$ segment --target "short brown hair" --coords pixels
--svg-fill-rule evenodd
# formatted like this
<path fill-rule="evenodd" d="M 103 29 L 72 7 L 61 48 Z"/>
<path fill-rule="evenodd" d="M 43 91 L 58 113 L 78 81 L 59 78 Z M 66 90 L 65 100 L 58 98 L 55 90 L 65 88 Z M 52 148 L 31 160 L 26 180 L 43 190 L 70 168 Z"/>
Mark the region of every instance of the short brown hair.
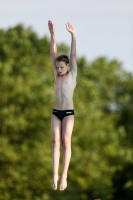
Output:
<path fill-rule="evenodd" d="M 69 64 L 69 60 L 68 56 L 63 54 L 64 55 L 61 55 L 56 58 L 56 61 L 60 62 L 61 61 L 65 63 L 66 65 Z"/>

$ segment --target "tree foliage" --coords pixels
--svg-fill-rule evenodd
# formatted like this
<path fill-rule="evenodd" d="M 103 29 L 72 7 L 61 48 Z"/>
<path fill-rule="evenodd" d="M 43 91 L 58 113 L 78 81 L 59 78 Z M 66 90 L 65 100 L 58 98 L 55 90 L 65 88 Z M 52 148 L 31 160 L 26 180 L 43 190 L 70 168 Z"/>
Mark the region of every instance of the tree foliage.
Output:
<path fill-rule="evenodd" d="M 122 69 L 122 65 L 119 61 L 115 60 L 110 61 L 103 57 L 95 59 L 91 64 L 83 56 L 77 59 L 78 70 L 77 85 L 74 96 L 75 112 L 75 124 L 72 139 L 72 152 L 73 152 L 68 175 L 68 187 L 64 192 L 56 191 L 52 191 L 50 186 L 52 177 L 51 146 L 50 120 L 53 107 L 54 98 L 53 91 L 53 76 L 49 52 L 50 42 L 48 37 L 39 38 L 37 34 L 30 28 L 25 28 L 21 23 L 15 27 L 4 30 L 0 30 L 0 180 L 0 200 L 50 200 L 55 199 L 59 200 L 63 199 L 88 200 L 97 195 L 106 200 L 128 200 L 133 198 L 133 181 L 131 177 L 133 177 L 133 125 L 132 121 L 133 113 L 133 78 L 132 74 L 127 72 Z M 69 48 L 65 43 L 58 44 L 59 52 L 68 54 Z"/>

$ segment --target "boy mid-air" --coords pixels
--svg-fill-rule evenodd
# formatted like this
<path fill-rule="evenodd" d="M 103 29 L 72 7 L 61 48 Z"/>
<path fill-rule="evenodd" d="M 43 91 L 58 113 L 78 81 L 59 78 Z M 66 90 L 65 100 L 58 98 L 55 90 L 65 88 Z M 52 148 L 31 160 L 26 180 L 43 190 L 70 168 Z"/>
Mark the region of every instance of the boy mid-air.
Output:
<path fill-rule="evenodd" d="M 57 53 L 56 40 L 54 24 L 49 19 L 48 24 L 48 25 L 51 36 L 50 53 L 52 61 L 52 66 L 54 74 L 55 81 L 54 84 L 55 100 L 54 107 L 51 119 L 51 128 L 53 140 L 52 152 L 53 170 L 53 174 L 52 187 L 55 191 L 57 188 L 57 182 L 60 178 L 60 190 L 64 190 L 67 186 L 67 173 L 70 161 L 71 155 L 71 137 L 74 124 L 74 109 L 73 98 L 74 90 L 76 86 L 77 67 L 76 62 L 76 33 L 74 28 L 69 22 L 66 24 L 66 28 L 71 34 L 72 39 L 71 43 L 70 62 L 69 64 L 69 58 L 65 55 L 61 55 L 57 57 Z M 63 152 L 63 156 L 62 161 L 63 159 L 62 168 L 62 173 L 60 177 L 59 178 L 58 170 L 59 166 L 60 150 L 60 144 L 62 144 Z"/>

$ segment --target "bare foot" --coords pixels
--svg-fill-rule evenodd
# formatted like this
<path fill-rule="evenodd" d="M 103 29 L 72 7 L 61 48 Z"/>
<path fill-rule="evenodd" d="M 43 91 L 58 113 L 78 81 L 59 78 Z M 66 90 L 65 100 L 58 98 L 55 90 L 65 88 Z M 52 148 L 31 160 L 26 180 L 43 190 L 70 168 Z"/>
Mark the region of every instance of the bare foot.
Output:
<path fill-rule="evenodd" d="M 60 184 L 60 191 L 62 191 L 66 189 L 67 185 L 67 178 L 65 177 L 61 177 Z"/>
<path fill-rule="evenodd" d="M 58 175 L 54 175 L 53 177 L 52 184 L 51 185 L 54 190 L 58 189 L 57 188 L 57 182 L 60 178 L 60 176 Z"/>

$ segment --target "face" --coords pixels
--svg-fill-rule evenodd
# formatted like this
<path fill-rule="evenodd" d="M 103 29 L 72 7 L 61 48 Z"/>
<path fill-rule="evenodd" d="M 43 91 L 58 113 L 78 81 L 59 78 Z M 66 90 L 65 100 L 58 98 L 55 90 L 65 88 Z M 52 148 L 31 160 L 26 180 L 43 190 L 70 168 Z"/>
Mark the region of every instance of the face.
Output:
<path fill-rule="evenodd" d="M 67 73 L 68 71 L 68 65 L 64 64 L 66 63 L 62 61 L 57 61 L 56 64 L 56 68 L 57 72 L 59 75 L 63 75 Z"/>

